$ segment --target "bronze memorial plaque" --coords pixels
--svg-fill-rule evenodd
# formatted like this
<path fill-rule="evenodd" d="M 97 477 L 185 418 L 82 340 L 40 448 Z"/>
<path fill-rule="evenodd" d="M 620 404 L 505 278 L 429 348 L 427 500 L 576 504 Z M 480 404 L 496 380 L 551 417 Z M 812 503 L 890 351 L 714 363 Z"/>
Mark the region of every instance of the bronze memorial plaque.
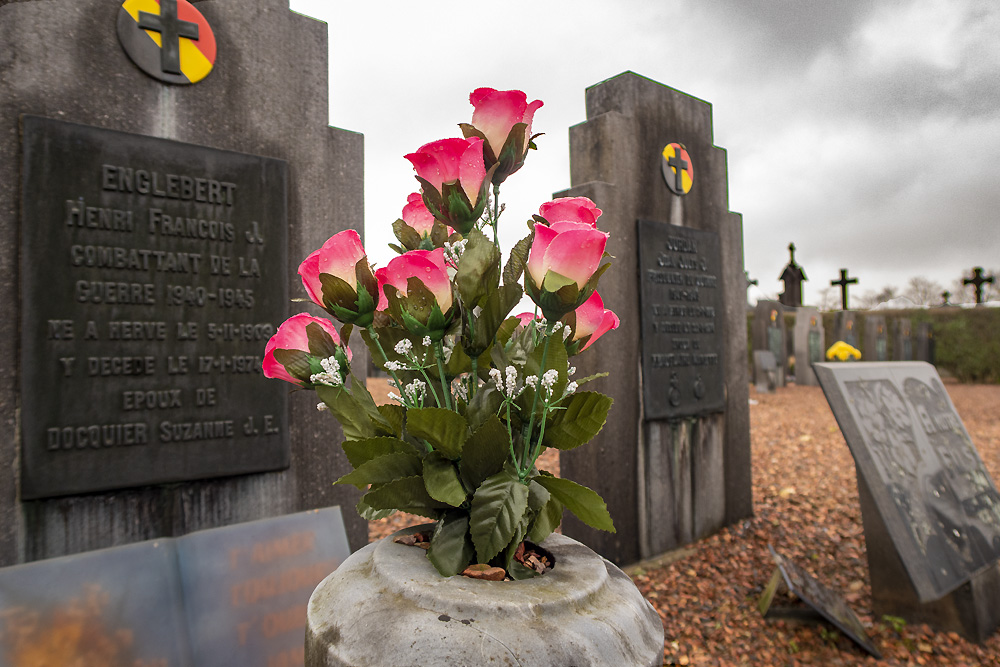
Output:
<path fill-rule="evenodd" d="M 284 161 L 25 115 L 22 119 L 21 344 L 22 498 L 39 498 L 280 469 L 288 466 L 287 388 L 265 380 L 260 370 L 264 344 L 287 315 L 287 165 Z"/>
<path fill-rule="evenodd" d="M 722 411 L 724 401 L 721 333 L 718 329 L 722 300 L 719 278 L 722 269 L 719 236 L 713 232 L 642 220 L 638 220 L 642 359 L 644 414 L 646 419 L 668 419 Z"/>

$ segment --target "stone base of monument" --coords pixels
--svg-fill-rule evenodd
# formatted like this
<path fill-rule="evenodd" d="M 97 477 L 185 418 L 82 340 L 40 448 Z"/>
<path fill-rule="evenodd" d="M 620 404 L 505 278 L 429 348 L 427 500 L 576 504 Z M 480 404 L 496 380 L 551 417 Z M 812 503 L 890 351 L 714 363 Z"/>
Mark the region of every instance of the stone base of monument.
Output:
<path fill-rule="evenodd" d="M 939 631 L 954 631 L 971 641 L 982 643 L 1000 627 L 1000 564 L 996 563 L 975 575 L 969 581 L 937 600 L 921 602 L 861 473 L 857 477 L 872 591 L 874 615 L 878 618 L 887 615 L 903 618 L 910 624 L 925 624 Z"/>
<path fill-rule="evenodd" d="M 583 545 L 565 536 L 553 534 L 541 545 L 555 557 L 555 568 L 544 575 L 528 580 L 493 582 L 457 576 L 446 578 L 438 574 L 422 549 L 395 543 L 391 537 L 371 544 L 352 555 L 316 588 L 308 604 L 305 655 L 306 667 L 380 667 L 392 664 L 446 665 L 521 665 L 561 667 L 568 665 L 658 666 L 662 663 L 664 631 L 658 614 L 621 570 Z M 420 526 L 399 531 L 396 535 L 418 532 Z"/>

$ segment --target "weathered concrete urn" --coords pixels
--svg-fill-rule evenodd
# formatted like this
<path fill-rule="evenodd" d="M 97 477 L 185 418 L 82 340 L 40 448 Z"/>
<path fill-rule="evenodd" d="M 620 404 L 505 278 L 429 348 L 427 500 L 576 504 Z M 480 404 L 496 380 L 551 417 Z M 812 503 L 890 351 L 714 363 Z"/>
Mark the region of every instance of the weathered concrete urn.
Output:
<path fill-rule="evenodd" d="M 428 561 L 423 550 L 393 542 L 391 537 L 371 544 L 352 555 L 317 587 L 308 604 L 305 655 L 306 667 L 386 667 L 392 665 L 519 665 L 524 667 L 655 666 L 662 664 L 664 631 L 658 614 L 621 570 L 579 542 L 554 533 L 541 544 L 555 557 L 555 569 L 531 580 L 496 582 L 441 576 Z M 401 530 L 396 535 L 419 531 L 420 527 Z"/>

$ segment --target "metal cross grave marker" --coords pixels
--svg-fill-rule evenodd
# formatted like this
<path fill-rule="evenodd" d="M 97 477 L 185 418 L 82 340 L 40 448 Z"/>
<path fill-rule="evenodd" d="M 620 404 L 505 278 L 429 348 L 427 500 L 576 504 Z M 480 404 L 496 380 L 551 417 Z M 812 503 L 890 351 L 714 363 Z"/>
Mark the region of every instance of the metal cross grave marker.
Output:
<path fill-rule="evenodd" d="M 840 269 L 840 281 L 831 281 L 831 286 L 841 286 L 842 310 L 848 310 L 848 285 L 858 283 L 857 277 L 848 279 L 848 269 Z"/>
<path fill-rule="evenodd" d="M 973 285 L 975 292 L 975 300 L 977 305 L 982 304 L 982 288 L 984 284 L 992 284 L 995 280 L 994 276 L 983 277 L 983 267 L 973 267 L 973 278 L 963 279 L 963 285 Z"/>

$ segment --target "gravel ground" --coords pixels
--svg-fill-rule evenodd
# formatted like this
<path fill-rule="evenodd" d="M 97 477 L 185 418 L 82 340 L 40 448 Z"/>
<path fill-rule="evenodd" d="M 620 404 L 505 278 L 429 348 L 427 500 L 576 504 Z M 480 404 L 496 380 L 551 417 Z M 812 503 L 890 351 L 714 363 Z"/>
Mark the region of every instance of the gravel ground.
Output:
<path fill-rule="evenodd" d="M 758 395 L 751 389 L 751 434 L 753 469 L 754 516 L 673 554 L 674 561 L 664 566 L 629 569 L 634 581 L 662 616 L 666 632 L 664 665 L 842 665 L 865 664 L 906 665 L 1000 665 L 1000 633 L 981 645 L 972 644 L 951 633 L 935 633 L 926 627 L 901 624 L 874 617 L 853 460 L 820 388 L 788 386 L 771 395 Z M 757 609 L 758 600 L 774 569 L 767 544 L 846 598 L 884 658 L 878 662 L 831 626 L 763 619 Z M 1000 386 L 948 384 L 947 389 L 993 480 L 1000 478 Z M 425 518 L 396 516 L 370 524 L 370 539 L 376 539 Z M 556 457 L 549 455 L 547 469 L 558 473 Z"/>

